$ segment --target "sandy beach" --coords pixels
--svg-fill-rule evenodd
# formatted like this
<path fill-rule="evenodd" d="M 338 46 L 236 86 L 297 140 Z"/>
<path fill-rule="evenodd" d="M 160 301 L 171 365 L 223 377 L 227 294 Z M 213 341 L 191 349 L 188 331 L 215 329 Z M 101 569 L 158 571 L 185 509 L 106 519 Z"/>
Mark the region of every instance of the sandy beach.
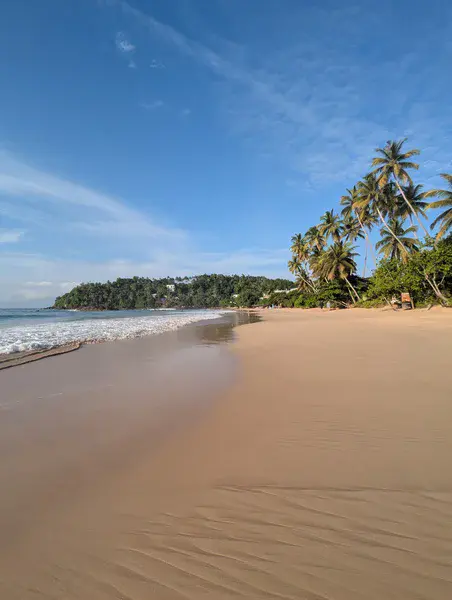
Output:
<path fill-rule="evenodd" d="M 163 337 L 160 347 L 146 339 L 93 346 L 1 372 L 0 449 L 0 597 L 10 600 L 53 599 L 108 600 L 246 598 L 359 600 L 403 599 L 448 600 L 452 595 L 452 310 L 402 312 L 354 310 L 346 311 L 296 310 L 262 311 L 262 321 L 236 328 L 233 344 L 195 343 L 177 333 Z"/>

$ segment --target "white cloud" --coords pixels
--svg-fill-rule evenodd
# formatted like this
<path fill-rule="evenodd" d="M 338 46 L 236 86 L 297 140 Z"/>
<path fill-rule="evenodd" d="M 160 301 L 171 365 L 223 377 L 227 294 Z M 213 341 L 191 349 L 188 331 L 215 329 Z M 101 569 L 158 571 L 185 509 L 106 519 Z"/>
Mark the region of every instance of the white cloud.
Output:
<path fill-rule="evenodd" d="M 150 277 L 163 277 L 168 275 L 181 276 L 215 272 L 227 274 L 240 273 L 287 277 L 287 249 L 281 249 L 272 251 L 254 248 L 227 253 L 206 253 L 188 249 L 184 252 L 159 251 L 149 260 L 137 261 L 118 259 L 96 262 L 92 261 L 60 259 L 37 254 L 9 253 L 0 253 L 0 271 L 1 275 L 0 298 L 0 306 L 17 306 L 35 301 L 36 305 L 50 305 L 56 297 L 71 289 L 80 282 L 113 280 L 119 277 L 143 276 Z"/>
<path fill-rule="evenodd" d="M 125 54 L 129 54 L 134 52 L 136 48 L 127 38 L 124 32 L 119 31 L 116 35 L 115 39 L 115 43 L 117 50 L 121 53 Z"/>
<path fill-rule="evenodd" d="M 190 108 L 185 108 L 180 111 L 181 116 L 187 117 L 190 116 L 192 112 Z"/>
<path fill-rule="evenodd" d="M 399 137 L 409 134 L 413 145 L 428 145 L 443 137 L 452 125 L 451 117 L 440 108 L 444 92 L 433 93 L 434 86 L 422 86 L 423 93 L 432 96 L 427 100 L 409 96 L 409 82 L 418 87 L 420 81 L 432 80 L 430 63 L 421 67 L 422 45 L 437 44 L 432 33 L 417 41 L 414 52 L 411 46 L 390 63 L 357 56 L 355 49 L 366 42 L 366 27 L 356 30 L 354 23 L 363 18 L 374 30 L 384 25 L 384 16 L 375 13 L 367 14 L 359 5 L 337 10 L 314 6 L 302 10 L 304 28 L 321 29 L 318 34 L 333 41 L 329 44 L 309 37 L 273 50 L 266 58 L 265 67 L 257 67 L 257 55 L 252 56 L 252 47 L 242 48 L 210 35 L 221 52 L 188 37 L 181 32 L 122 0 L 109 0 L 109 6 L 118 6 L 124 14 L 146 28 L 152 37 L 166 44 L 218 76 L 219 100 L 229 116 L 232 131 L 242 136 L 245 143 L 253 145 L 259 155 L 268 154 L 270 158 L 284 163 L 316 187 L 337 181 L 351 183 L 367 169 L 375 147 L 391 137 Z M 452 46 L 442 42 L 434 83 L 440 87 L 445 67 L 452 59 Z M 448 144 L 442 144 L 441 165 L 447 165 L 452 158 Z M 436 156 L 430 147 L 424 152 L 427 159 Z M 370 108 L 378 95 L 378 111 Z M 350 39 L 354 40 L 354 52 L 350 51 Z M 386 93 L 380 94 L 383 85 Z M 445 31 L 442 39 L 448 39 Z"/>
<path fill-rule="evenodd" d="M 0 243 L 14 243 L 19 242 L 22 237 L 24 233 L 23 231 L 15 229 L 5 229 L 0 228 Z"/>
<path fill-rule="evenodd" d="M 53 236 L 64 235 L 64 245 L 52 254 L 10 252 L 0 251 L 0 305 L 50 304 L 56 296 L 67 291 L 82 281 L 101 281 L 136 275 L 158 277 L 170 274 L 183 276 L 208 272 L 286 275 L 287 250 L 266 250 L 255 248 L 230 252 L 209 253 L 200 251 L 189 233 L 175 227 L 165 227 L 158 224 L 148 215 L 127 205 L 125 201 L 33 167 L 4 150 L 0 155 L 0 211 L 10 219 L 27 221 L 38 249 L 40 240 L 51 241 Z M 0 241 L 14 241 L 20 238 L 18 230 L 0 231 Z M 101 251 L 107 259 L 90 259 Z M 81 256 L 79 249 L 91 258 L 75 259 L 77 255 Z M 69 252 L 71 257 L 63 256 Z"/>
<path fill-rule="evenodd" d="M 73 226 L 98 234 L 110 236 L 125 235 L 171 241 L 185 238 L 185 233 L 181 230 L 161 226 L 146 214 L 130 207 L 122 200 L 35 168 L 5 151 L 0 151 L 0 196 L 13 197 L 17 198 L 12 205 L 7 201 L 0 204 L 0 212 L 11 215 L 20 220 L 36 222 L 36 217 L 43 225 L 48 218 L 55 223 L 64 220 L 65 210 L 70 214 Z M 84 209 L 76 211 L 77 219 L 73 214 L 74 209 Z M 37 210 L 33 207 L 33 203 L 39 206 Z"/>
<path fill-rule="evenodd" d="M 136 61 L 130 60 L 128 64 L 128 67 L 132 69 L 137 69 L 137 66 L 135 62 Z"/>
<path fill-rule="evenodd" d="M 164 102 L 160 100 L 154 100 L 156 101 L 148 102 L 144 102 L 140 104 L 141 107 L 146 110 L 151 111 L 156 109 L 161 108 L 164 106 Z"/>
<path fill-rule="evenodd" d="M 159 61 L 155 59 L 153 59 L 149 65 L 149 68 L 154 69 L 164 69 L 165 67 L 165 65 Z"/>
<path fill-rule="evenodd" d="M 52 286 L 52 282 L 48 281 L 29 281 L 24 283 L 25 286 L 38 287 L 47 287 Z"/>

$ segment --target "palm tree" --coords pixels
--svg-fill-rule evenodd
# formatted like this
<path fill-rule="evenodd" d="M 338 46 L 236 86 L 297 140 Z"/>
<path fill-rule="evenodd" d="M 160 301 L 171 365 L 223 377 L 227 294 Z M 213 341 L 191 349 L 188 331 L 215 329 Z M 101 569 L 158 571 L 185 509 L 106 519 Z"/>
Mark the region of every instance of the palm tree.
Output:
<path fill-rule="evenodd" d="M 340 217 L 334 213 L 334 209 L 330 211 L 326 211 L 320 220 L 321 222 L 318 228 L 321 234 L 326 238 L 331 237 L 334 242 L 339 242 L 341 238 L 342 234 L 342 230 L 341 226 Z"/>
<path fill-rule="evenodd" d="M 349 242 L 339 241 L 332 244 L 319 258 L 315 266 L 315 273 L 317 277 L 332 280 L 338 278 L 344 280 L 348 286 L 351 297 L 353 302 L 360 299 L 359 294 L 349 280 L 349 276 L 356 272 L 357 266 L 354 259 L 357 254 L 353 245 Z"/>
<path fill-rule="evenodd" d="M 325 237 L 322 234 L 317 226 L 314 226 L 309 228 L 305 235 L 305 239 L 310 248 L 316 248 L 319 250 L 323 249 L 326 243 Z"/>
<path fill-rule="evenodd" d="M 290 250 L 291 250 L 293 257 L 288 263 L 288 267 L 291 273 L 297 276 L 297 281 L 303 280 L 304 284 L 312 289 L 316 289 L 312 282 L 305 266 L 308 263 L 310 255 L 310 249 L 305 238 L 300 234 L 296 234 L 291 238 L 292 244 Z"/>
<path fill-rule="evenodd" d="M 288 262 L 288 268 L 290 272 L 294 275 L 297 274 L 302 267 L 300 260 L 295 256 L 290 260 Z"/>
<path fill-rule="evenodd" d="M 362 230 L 359 220 L 351 215 L 348 217 L 344 217 L 341 222 L 342 232 L 342 236 L 345 241 L 355 242 L 358 238 L 363 239 L 366 237 Z"/>
<path fill-rule="evenodd" d="M 316 291 L 316 287 L 312 282 L 309 275 L 305 269 L 301 265 L 298 270 L 296 275 L 296 279 L 295 283 L 300 291 L 307 291 L 311 292 Z"/>
<path fill-rule="evenodd" d="M 449 186 L 449 190 L 436 189 L 428 191 L 424 195 L 425 198 L 436 197 L 442 198 L 427 205 L 427 208 L 446 208 L 433 222 L 431 225 L 432 230 L 439 222 L 440 228 L 436 236 L 438 240 L 446 234 L 448 230 L 452 228 L 452 174 L 442 173 L 441 177 L 446 181 Z"/>
<path fill-rule="evenodd" d="M 309 250 L 308 246 L 304 237 L 300 233 L 292 236 L 291 241 L 292 243 L 290 249 L 291 253 L 296 257 L 302 262 L 306 261 Z"/>
<path fill-rule="evenodd" d="M 425 194 L 422 190 L 424 185 L 408 183 L 406 186 L 402 186 L 405 195 L 412 207 L 417 217 L 422 216 L 425 220 L 427 217 L 426 213 L 427 203 L 425 200 Z M 397 216 L 400 216 L 404 220 L 408 218 L 413 226 L 413 214 L 403 199 L 401 195 L 400 196 L 399 206 L 397 212 Z"/>
<path fill-rule="evenodd" d="M 358 221 L 366 241 L 366 247 L 363 274 L 365 278 L 367 261 L 368 249 L 370 249 L 374 264 L 376 267 L 376 258 L 373 249 L 373 247 L 368 234 L 367 229 L 371 230 L 375 222 L 375 218 L 369 208 L 360 208 L 360 193 L 356 185 L 351 189 L 347 189 L 347 194 L 341 197 L 340 203 L 343 207 L 341 213 L 344 219 L 349 217 L 355 214 Z"/>
<path fill-rule="evenodd" d="M 390 222 L 390 226 L 397 236 L 402 242 L 402 246 L 387 229 L 383 228 L 380 231 L 382 238 L 376 245 L 376 247 L 385 258 L 395 259 L 400 260 L 405 263 L 408 258 L 408 252 L 418 251 L 417 239 L 408 236 L 411 233 L 415 234 L 416 228 L 413 224 L 406 229 L 404 229 L 402 220 L 398 218 L 393 218 Z"/>
<path fill-rule="evenodd" d="M 384 226 L 399 243 L 402 247 L 404 245 L 389 225 L 385 217 L 389 216 L 390 219 L 396 216 L 397 208 L 397 203 L 393 188 L 393 184 L 389 183 L 382 189 L 374 173 L 369 173 L 362 181 L 358 183 L 358 187 L 360 199 L 358 203 L 359 208 L 370 213 L 376 212 Z"/>
<path fill-rule="evenodd" d="M 407 138 L 397 141 L 388 141 L 384 148 L 377 148 L 376 150 L 381 156 L 376 157 L 372 160 L 372 164 L 375 168 L 373 172 L 378 180 L 380 187 L 384 187 L 387 184 L 393 181 L 406 204 L 424 231 L 426 236 L 429 237 L 429 233 L 421 221 L 415 209 L 408 198 L 402 186 L 408 184 L 414 185 L 407 169 L 418 169 L 420 165 L 409 160 L 414 156 L 420 154 L 419 149 L 414 149 L 404 152 L 402 147 Z"/>

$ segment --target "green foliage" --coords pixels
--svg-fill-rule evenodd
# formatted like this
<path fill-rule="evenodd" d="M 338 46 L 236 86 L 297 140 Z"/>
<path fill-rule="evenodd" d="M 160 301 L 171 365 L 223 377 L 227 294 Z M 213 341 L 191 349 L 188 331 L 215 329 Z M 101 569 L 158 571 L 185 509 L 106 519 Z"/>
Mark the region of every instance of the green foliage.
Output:
<path fill-rule="evenodd" d="M 55 300 L 54 308 L 80 308 L 106 310 L 155 308 L 164 307 L 207 308 L 233 306 L 251 307 L 257 305 L 262 297 L 278 289 L 283 290 L 293 288 L 294 282 L 286 279 L 271 279 L 261 276 L 229 276 L 214 274 L 210 275 L 202 275 L 190 278 L 168 278 L 154 279 L 134 277 L 129 279 L 118 278 L 115 282 L 97 283 L 84 283 L 77 286 L 67 293 Z"/>
<path fill-rule="evenodd" d="M 406 262 L 401 262 L 394 258 L 382 260 L 371 279 L 367 295 L 368 299 L 382 300 L 389 299 L 394 295 L 398 295 L 403 292 L 411 292 L 415 303 L 437 302 L 439 295 L 434 288 L 438 289 L 446 303 L 452 296 L 452 236 L 441 241 L 434 247 L 425 247 L 419 252 L 410 254 Z"/>
<path fill-rule="evenodd" d="M 320 219 L 320 223 L 309 228 L 305 234 L 297 234 L 292 237 L 290 269 L 294 275 L 301 295 L 294 303 L 298 306 L 315 303 L 346 304 L 349 300 L 341 293 L 347 290 L 351 303 L 363 305 L 384 301 L 389 296 L 408 290 L 420 303 L 435 301 L 450 305 L 452 260 L 450 242 L 444 245 L 441 241 L 452 227 L 452 174 L 442 173 L 442 177 L 450 188 L 424 191 L 423 185 L 412 181 L 411 172 L 419 169 L 419 164 L 411 160 L 421 152 L 417 149 L 404 149 L 406 139 L 395 141 L 388 141 L 384 147 L 376 149 L 377 156 L 372 159 L 373 170 L 367 174 L 341 197 L 340 202 L 342 208 L 340 216 L 330 209 Z M 365 286 L 356 276 L 357 267 L 354 241 L 365 238 L 364 277 L 366 272 L 369 249 L 376 268 L 373 276 Z M 423 222 L 429 209 L 445 209 L 432 222 L 430 229 L 440 226 L 434 239 Z M 380 239 L 373 248 L 369 233 L 380 223 Z M 343 281 L 347 287 L 324 286 L 324 282 L 334 282 Z M 384 256 L 377 268 L 376 251 Z M 419 239 L 419 227 L 424 233 L 423 239 Z M 428 198 L 440 198 L 427 204 Z"/>

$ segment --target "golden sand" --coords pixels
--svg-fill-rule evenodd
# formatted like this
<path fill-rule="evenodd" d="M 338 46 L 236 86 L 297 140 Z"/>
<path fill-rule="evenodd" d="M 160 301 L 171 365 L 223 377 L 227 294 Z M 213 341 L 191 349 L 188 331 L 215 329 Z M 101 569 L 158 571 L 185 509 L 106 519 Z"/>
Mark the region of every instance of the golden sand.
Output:
<path fill-rule="evenodd" d="M 356 310 L 334 312 L 285 310 L 264 312 L 264 321 L 239 328 L 233 350 L 240 362 L 238 379 L 202 417 L 150 451 L 144 439 L 118 439 L 122 452 L 129 457 L 126 468 L 116 464 L 98 486 L 82 478 L 69 496 L 52 496 L 52 474 L 44 481 L 37 479 L 36 488 L 48 488 L 26 529 L 0 546 L 0 597 L 11 599 L 53 598 L 102 600 L 270 598 L 356 600 L 407 599 L 450 600 L 452 594 L 452 315 L 449 311 L 383 312 Z M 44 447 L 29 447 L 30 472 L 38 454 L 49 450 Z M 22 501 L 16 511 L 34 507 L 32 490 L 27 505 Z M 69 442 L 62 436 L 52 452 L 58 453 Z M 108 427 L 119 427 L 112 419 Z"/>

